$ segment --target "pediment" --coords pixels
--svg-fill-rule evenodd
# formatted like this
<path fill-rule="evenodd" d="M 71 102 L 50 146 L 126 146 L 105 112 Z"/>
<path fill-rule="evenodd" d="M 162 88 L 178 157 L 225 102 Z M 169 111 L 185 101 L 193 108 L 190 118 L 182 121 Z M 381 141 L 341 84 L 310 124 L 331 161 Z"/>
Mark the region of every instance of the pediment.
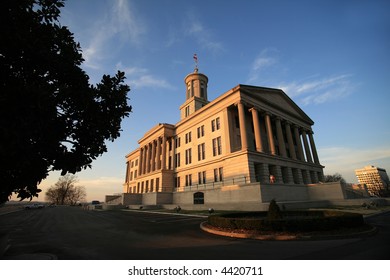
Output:
<path fill-rule="evenodd" d="M 250 86 L 244 85 L 240 85 L 240 91 L 246 96 L 258 105 L 263 108 L 272 112 L 272 111 L 276 110 L 280 112 L 301 120 L 308 124 L 313 125 L 314 123 L 306 113 L 289 97 L 282 90 L 269 88 Z"/>

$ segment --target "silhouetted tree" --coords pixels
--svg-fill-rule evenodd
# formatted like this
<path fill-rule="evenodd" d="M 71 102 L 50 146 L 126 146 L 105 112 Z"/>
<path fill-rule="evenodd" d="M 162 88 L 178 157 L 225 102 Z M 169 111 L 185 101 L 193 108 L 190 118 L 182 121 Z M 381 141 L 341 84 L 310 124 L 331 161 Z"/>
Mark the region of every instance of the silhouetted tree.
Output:
<path fill-rule="evenodd" d="M 124 73 L 119 71 L 115 76 L 104 75 L 98 85 L 90 85 L 88 75 L 80 68 L 83 61 L 80 45 L 74 41 L 73 35 L 66 26 L 61 26 L 58 20 L 61 8 L 65 4 L 60 0 L 1 0 L 0 5 L 0 183 L 0 202 L 7 201 L 14 191 L 20 199 L 31 198 L 38 195 L 40 191 L 37 186 L 48 174 L 50 170 L 60 170 L 62 175 L 74 173 L 91 166 L 91 162 L 107 150 L 105 140 L 114 141 L 120 134 L 121 122 L 124 117 L 129 115 L 131 108 L 128 104 L 127 94 L 131 88 L 124 83 L 125 77 Z"/>
<path fill-rule="evenodd" d="M 45 194 L 46 198 L 45 197 L 46 201 L 60 205 L 74 205 L 78 202 L 83 201 L 86 197 L 86 192 L 84 186 L 76 186 L 75 183 L 77 183 L 77 178 L 75 175 L 67 174 L 67 175 L 60 177 L 56 184 L 50 187 Z"/>
<path fill-rule="evenodd" d="M 336 173 L 332 175 L 324 175 L 324 182 L 340 182 L 345 184 L 346 182 L 342 175 L 338 173 Z"/>

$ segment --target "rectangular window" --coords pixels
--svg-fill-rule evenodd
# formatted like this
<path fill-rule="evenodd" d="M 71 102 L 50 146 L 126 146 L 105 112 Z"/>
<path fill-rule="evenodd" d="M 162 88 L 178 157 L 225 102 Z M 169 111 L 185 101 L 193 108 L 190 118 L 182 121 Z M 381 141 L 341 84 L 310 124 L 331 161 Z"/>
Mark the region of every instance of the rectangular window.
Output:
<path fill-rule="evenodd" d="M 191 136 L 191 132 L 187 132 L 189 133 L 185 134 L 185 142 L 186 144 L 191 142 L 192 137 Z"/>
<path fill-rule="evenodd" d="M 204 160 L 205 158 L 205 144 L 203 143 L 201 144 L 199 144 L 198 147 L 198 161 Z"/>
<path fill-rule="evenodd" d="M 222 181 L 223 181 L 223 168 L 222 167 L 218 169 L 219 173 L 219 180 Z"/>
<path fill-rule="evenodd" d="M 222 152 L 221 137 L 218 137 L 217 140 L 217 152 L 219 156 L 220 154 L 221 156 Z"/>
<path fill-rule="evenodd" d="M 203 137 L 204 135 L 204 125 L 203 125 L 197 128 L 197 138 Z"/>
<path fill-rule="evenodd" d="M 218 174 L 218 169 L 214 169 L 214 182 L 218 182 L 218 177 L 219 179 Z"/>
<path fill-rule="evenodd" d="M 185 151 L 186 155 L 186 165 L 189 164 L 193 163 L 192 162 L 192 153 L 191 149 L 192 148 L 188 149 Z"/>
<path fill-rule="evenodd" d="M 214 169 L 214 182 L 219 182 L 223 181 L 223 168 L 221 167 L 222 168 L 218 168 Z"/>
<path fill-rule="evenodd" d="M 185 108 L 185 117 L 189 116 L 190 114 L 190 107 L 188 106 L 186 107 Z"/>
<path fill-rule="evenodd" d="M 198 184 L 206 184 L 206 171 L 202 171 L 204 172 L 198 172 Z"/>
<path fill-rule="evenodd" d="M 191 85 L 192 84 L 188 83 L 187 88 L 187 98 L 188 100 L 191 96 Z"/>
<path fill-rule="evenodd" d="M 212 120 L 211 124 L 212 132 L 213 132 L 220 129 L 220 119 L 218 116 L 216 119 Z"/>
<path fill-rule="evenodd" d="M 181 147 L 180 146 L 180 137 L 176 137 L 175 140 L 175 148 Z"/>
<path fill-rule="evenodd" d="M 216 130 L 219 130 L 220 128 L 220 118 L 218 118 L 220 117 L 216 118 Z"/>
<path fill-rule="evenodd" d="M 186 174 L 186 186 L 192 186 L 192 174 L 188 174 L 187 176 Z"/>
<path fill-rule="evenodd" d="M 180 188 L 180 177 L 177 177 L 176 180 L 176 188 Z"/>
<path fill-rule="evenodd" d="M 177 153 L 175 156 L 176 167 L 180 167 L 180 153 Z"/>
<path fill-rule="evenodd" d="M 213 156 L 221 155 L 222 153 L 221 137 L 219 137 L 212 139 Z"/>

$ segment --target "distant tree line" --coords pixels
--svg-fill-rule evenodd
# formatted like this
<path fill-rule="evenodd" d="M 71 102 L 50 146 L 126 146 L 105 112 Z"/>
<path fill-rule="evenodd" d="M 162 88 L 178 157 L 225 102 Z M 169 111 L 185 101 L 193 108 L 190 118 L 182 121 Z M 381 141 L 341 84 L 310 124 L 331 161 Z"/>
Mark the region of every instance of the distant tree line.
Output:
<path fill-rule="evenodd" d="M 332 175 L 324 175 L 324 180 L 325 184 L 327 182 L 341 182 L 343 184 L 347 183 L 346 182 L 346 181 L 341 174 L 337 173 L 336 173 Z"/>

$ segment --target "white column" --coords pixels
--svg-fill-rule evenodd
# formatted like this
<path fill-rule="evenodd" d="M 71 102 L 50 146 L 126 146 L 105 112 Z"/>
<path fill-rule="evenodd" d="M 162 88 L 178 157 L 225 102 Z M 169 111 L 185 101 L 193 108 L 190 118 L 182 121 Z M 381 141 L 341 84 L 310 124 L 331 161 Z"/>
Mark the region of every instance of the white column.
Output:
<path fill-rule="evenodd" d="M 313 155 L 314 161 L 317 164 L 319 164 L 319 159 L 317 151 L 314 140 L 313 133 L 314 132 L 310 131 L 308 132 L 310 144 L 311 146 L 311 150 Z"/>
<path fill-rule="evenodd" d="M 294 145 L 292 136 L 291 129 L 289 122 L 287 122 L 286 121 L 285 126 L 289 148 L 291 158 L 295 160 L 297 159 Z"/>
<path fill-rule="evenodd" d="M 311 162 L 313 162 L 311 154 L 310 148 L 308 144 L 307 137 L 305 130 L 303 130 L 302 133 L 302 138 L 304 143 L 305 151 L 307 162 L 313 163 Z"/>
<path fill-rule="evenodd" d="M 143 148 L 140 148 L 139 164 L 138 169 L 138 175 L 139 175 L 143 174 L 142 170 L 143 162 Z"/>
<path fill-rule="evenodd" d="M 162 144 L 162 153 L 161 168 L 162 170 L 166 170 L 166 153 L 167 149 L 166 148 L 167 142 L 167 138 L 164 134 Z"/>
<path fill-rule="evenodd" d="M 146 156 L 147 150 L 147 146 L 145 146 L 143 147 L 142 160 L 143 158 L 142 163 L 142 174 L 145 174 L 146 172 L 146 164 L 147 160 Z"/>
<path fill-rule="evenodd" d="M 299 131 L 298 127 L 295 124 L 294 126 L 294 132 L 295 136 L 298 149 L 298 152 L 299 158 L 301 161 L 305 161 L 304 155 L 303 152 L 302 144 Z"/>
<path fill-rule="evenodd" d="M 254 127 L 255 140 L 256 144 L 256 150 L 259 152 L 263 152 L 263 146 L 261 136 L 261 131 L 259 119 L 258 112 L 256 108 L 251 108 L 250 110 L 252 114 L 253 123 Z"/>
<path fill-rule="evenodd" d="M 281 123 L 281 119 L 278 117 L 276 117 L 276 124 L 277 136 L 279 147 L 279 151 L 281 156 L 286 157 L 287 157 L 285 144 L 282 130 Z"/>
<path fill-rule="evenodd" d="M 276 155 L 276 151 L 274 141 L 272 129 L 271 123 L 271 119 L 269 114 L 267 112 L 265 115 L 266 126 L 266 130 L 268 138 L 268 141 L 270 152 L 272 155 Z"/>
<path fill-rule="evenodd" d="M 161 137 L 158 137 L 157 142 L 157 149 L 156 162 L 157 170 L 161 169 L 161 157 L 160 159 L 161 155 Z"/>
<path fill-rule="evenodd" d="M 152 143 L 152 162 L 151 171 L 155 171 L 156 169 L 156 144 L 157 144 L 155 140 L 153 140 Z"/>
<path fill-rule="evenodd" d="M 244 105 L 240 102 L 237 104 L 238 108 L 239 122 L 240 126 L 241 142 L 241 149 L 243 150 L 247 150 L 248 148 L 248 144 L 246 132 L 246 125 L 245 116 Z"/>

